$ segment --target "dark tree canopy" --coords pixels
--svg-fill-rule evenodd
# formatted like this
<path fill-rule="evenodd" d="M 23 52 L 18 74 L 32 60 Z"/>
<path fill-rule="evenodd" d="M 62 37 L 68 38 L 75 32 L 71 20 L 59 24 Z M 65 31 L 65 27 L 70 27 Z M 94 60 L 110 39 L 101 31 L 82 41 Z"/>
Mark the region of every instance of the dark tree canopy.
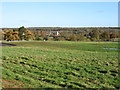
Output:
<path fill-rule="evenodd" d="M 26 27 L 25 29 L 23 25 L 22 27 L 21 27 L 18 29 L 19 33 L 20 40 L 21 40 L 25 39 L 25 35 Z"/>

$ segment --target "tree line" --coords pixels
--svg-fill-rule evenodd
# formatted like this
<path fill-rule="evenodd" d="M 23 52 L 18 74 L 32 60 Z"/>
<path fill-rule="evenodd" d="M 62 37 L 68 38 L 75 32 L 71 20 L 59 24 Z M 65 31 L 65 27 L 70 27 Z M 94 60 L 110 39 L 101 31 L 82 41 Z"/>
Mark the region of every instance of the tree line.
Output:
<path fill-rule="evenodd" d="M 119 34 L 118 30 L 100 30 L 96 28 L 97 29 L 89 30 L 85 30 L 81 31 L 83 30 L 79 31 L 77 30 L 78 31 L 73 30 L 73 31 L 66 30 L 62 31 L 59 31 L 59 35 L 56 35 L 56 31 L 46 31 L 42 30 L 44 31 L 40 30 L 42 31 L 37 30 L 35 31 L 31 31 L 27 29 L 23 26 L 21 27 L 16 30 L 17 29 L 9 30 L 5 30 L 2 34 L 2 39 L 7 41 L 22 40 L 46 40 L 61 41 L 118 41 L 119 35 Z"/>

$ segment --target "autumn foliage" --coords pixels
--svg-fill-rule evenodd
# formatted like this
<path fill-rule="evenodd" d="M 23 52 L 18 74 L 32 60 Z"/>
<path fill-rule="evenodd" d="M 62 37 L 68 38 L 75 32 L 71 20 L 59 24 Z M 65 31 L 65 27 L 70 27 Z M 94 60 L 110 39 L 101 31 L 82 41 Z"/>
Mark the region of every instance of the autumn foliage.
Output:
<path fill-rule="evenodd" d="M 9 30 L 3 30 L 2 33 L 2 40 L 12 41 L 19 40 L 41 40 L 48 41 L 46 40 L 55 41 L 115 41 L 117 40 L 118 42 L 119 34 L 117 29 L 103 28 L 51 28 L 53 27 L 49 28 L 50 27 L 46 28 L 24 28 L 24 26 L 21 27 L 16 29 L 11 30 L 7 29 Z"/>
<path fill-rule="evenodd" d="M 9 30 L 3 32 L 3 39 L 8 41 L 21 40 L 30 40 L 34 39 L 34 37 L 31 31 L 27 30 L 23 27 L 21 27 L 17 30 L 11 30 L 13 31 Z"/>

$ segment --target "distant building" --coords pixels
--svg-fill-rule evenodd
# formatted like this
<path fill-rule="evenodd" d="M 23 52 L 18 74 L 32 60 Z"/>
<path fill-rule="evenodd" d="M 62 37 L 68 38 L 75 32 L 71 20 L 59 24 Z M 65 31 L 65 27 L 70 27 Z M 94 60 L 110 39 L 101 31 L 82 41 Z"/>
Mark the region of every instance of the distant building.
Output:
<path fill-rule="evenodd" d="M 54 32 L 47 33 L 46 35 L 51 36 L 61 36 L 59 32 L 58 31 L 54 33 Z"/>
<path fill-rule="evenodd" d="M 59 35 L 58 30 L 56 35 Z"/>

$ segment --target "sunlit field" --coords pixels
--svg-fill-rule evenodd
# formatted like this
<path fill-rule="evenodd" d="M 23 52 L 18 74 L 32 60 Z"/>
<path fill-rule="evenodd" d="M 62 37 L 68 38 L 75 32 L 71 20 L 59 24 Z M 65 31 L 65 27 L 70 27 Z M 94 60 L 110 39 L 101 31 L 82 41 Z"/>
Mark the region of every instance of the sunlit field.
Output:
<path fill-rule="evenodd" d="M 118 43 L 116 42 L 82 42 L 62 41 L 28 41 L 24 42 L 8 42 L 8 43 L 17 45 L 15 46 L 3 46 L 2 49 L 2 63 L 3 69 L 2 73 L 3 87 L 8 88 L 119 88 L 118 77 L 118 49 L 104 49 L 107 48 L 118 48 Z"/>

